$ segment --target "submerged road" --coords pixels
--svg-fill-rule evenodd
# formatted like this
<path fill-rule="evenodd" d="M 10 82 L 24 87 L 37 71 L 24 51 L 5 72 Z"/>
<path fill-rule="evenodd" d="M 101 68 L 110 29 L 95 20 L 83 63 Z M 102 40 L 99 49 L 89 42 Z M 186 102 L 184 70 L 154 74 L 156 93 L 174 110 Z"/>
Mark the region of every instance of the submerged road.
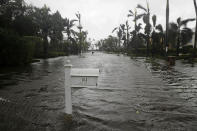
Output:
<path fill-rule="evenodd" d="M 86 53 L 84 59 L 77 56 L 61 57 L 42 60 L 27 67 L 14 69 L 1 69 L 0 76 L 0 130 L 5 131 L 15 130 L 22 131 L 64 131 L 68 130 L 75 131 L 150 131 L 193 131 L 197 130 L 197 68 L 193 65 L 177 61 L 176 66 L 172 67 L 168 67 L 164 60 L 149 60 L 145 58 L 131 58 L 127 56 L 97 52 L 94 54 Z M 67 59 L 71 60 L 73 68 L 99 68 L 101 72 L 98 81 L 98 86 L 93 88 L 72 89 L 73 113 L 73 123 L 69 123 L 65 120 L 64 109 L 64 65 Z"/>

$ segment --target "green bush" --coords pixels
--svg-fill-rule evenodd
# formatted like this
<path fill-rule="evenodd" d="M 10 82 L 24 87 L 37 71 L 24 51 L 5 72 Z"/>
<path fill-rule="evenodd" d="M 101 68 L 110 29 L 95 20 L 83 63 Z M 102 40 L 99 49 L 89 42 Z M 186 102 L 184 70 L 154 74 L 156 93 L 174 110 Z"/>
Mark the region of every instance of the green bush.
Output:
<path fill-rule="evenodd" d="M 129 52 L 129 54 L 143 55 L 146 55 L 147 49 L 145 48 L 139 48 L 135 49 L 131 49 Z"/>
<path fill-rule="evenodd" d="M 176 56 L 176 49 L 172 49 L 168 50 L 168 55 L 171 56 Z"/>
<path fill-rule="evenodd" d="M 182 49 L 180 49 L 180 52 L 184 54 L 191 53 L 192 53 L 193 49 L 193 46 L 191 45 L 187 46 L 182 47 Z"/>
<path fill-rule="evenodd" d="M 35 47 L 35 43 L 28 39 L 24 37 L 19 36 L 19 35 L 11 30 L 5 29 L 0 28 L 0 65 L 9 66 L 22 65 L 30 63 L 32 61 Z"/>
<path fill-rule="evenodd" d="M 28 41 L 26 42 L 30 41 L 29 42 L 34 44 L 35 45 L 33 50 L 34 54 L 33 53 L 34 58 L 43 58 L 44 57 L 43 46 L 43 41 L 40 37 L 32 36 L 25 36 L 24 38 Z"/>
<path fill-rule="evenodd" d="M 183 54 L 179 56 L 175 59 L 180 59 L 178 60 L 183 59 L 184 59 L 184 60 L 192 58 L 190 54 Z"/>

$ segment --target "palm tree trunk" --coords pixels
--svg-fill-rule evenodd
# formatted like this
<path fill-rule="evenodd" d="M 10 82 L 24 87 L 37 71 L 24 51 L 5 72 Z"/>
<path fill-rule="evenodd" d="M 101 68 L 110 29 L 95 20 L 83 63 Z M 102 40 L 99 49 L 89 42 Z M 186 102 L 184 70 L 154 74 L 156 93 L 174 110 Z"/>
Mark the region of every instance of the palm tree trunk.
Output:
<path fill-rule="evenodd" d="M 147 52 L 147 58 L 149 55 L 149 51 L 150 39 L 149 35 L 147 35 L 147 50 L 146 54 Z"/>
<path fill-rule="evenodd" d="M 177 43 L 177 48 L 176 55 L 179 56 L 179 52 L 180 44 L 180 33 L 178 34 Z"/>
<path fill-rule="evenodd" d="M 129 40 L 129 28 L 127 26 L 127 32 L 126 36 L 127 34 L 126 38 L 127 36 L 126 41 L 126 46 L 125 46 L 126 48 L 126 52 L 128 52 L 128 48 Z"/>
<path fill-rule="evenodd" d="M 161 41 L 161 53 L 160 51 L 162 57 L 163 55 L 164 57 L 165 52 L 164 51 L 164 36 L 162 36 Z"/>
<path fill-rule="evenodd" d="M 44 58 L 47 58 L 48 56 L 48 42 L 47 35 L 44 36 L 43 48 L 44 50 L 43 49 L 44 54 Z"/>

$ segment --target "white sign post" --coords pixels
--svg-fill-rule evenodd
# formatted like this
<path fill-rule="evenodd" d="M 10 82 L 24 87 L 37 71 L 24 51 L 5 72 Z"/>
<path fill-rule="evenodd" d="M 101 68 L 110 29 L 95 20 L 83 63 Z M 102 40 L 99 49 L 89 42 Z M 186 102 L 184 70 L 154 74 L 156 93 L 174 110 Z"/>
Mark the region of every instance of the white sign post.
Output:
<path fill-rule="evenodd" d="M 65 113 L 70 114 L 72 114 L 72 109 L 71 88 L 74 87 L 88 87 L 97 86 L 97 82 L 99 74 L 99 69 L 84 69 L 76 68 L 72 69 L 72 65 L 71 65 L 69 60 L 68 60 L 65 66 Z"/>
<path fill-rule="evenodd" d="M 72 108 L 71 93 L 71 76 L 70 76 L 72 65 L 71 65 L 69 60 L 68 60 L 66 65 L 65 66 L 65 113 L 70 114 L 72 114 Z"/>

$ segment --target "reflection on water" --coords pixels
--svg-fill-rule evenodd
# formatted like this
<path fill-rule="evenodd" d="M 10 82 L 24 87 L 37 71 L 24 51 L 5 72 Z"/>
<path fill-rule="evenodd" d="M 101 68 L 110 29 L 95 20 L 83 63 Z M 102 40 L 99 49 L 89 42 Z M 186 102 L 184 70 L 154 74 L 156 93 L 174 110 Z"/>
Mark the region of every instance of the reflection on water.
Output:
<path fill-rule="evenodd" d="M 73 89 L 72 91 L 73 107 L 73 119 L 76 121 L 71 130 L 115 130 L 119 131 L 142 130 L 149 130 L 153 131 L 164 130 L 197 130 L 197 68 L 191 66 L 191 64 L 182 63 L 181 61 L 177 61 L 176 66 L 172 67 L 167 67 L 165 61 L 159 60 L 152 60 L 144 58 L 130 58 L 122 55 L 118 56 L 112 54 L 96 53 L 92 56 L 91 53 L 87 53 L 85 58 L 80 58 L 77 56 L 62 57 L 45 60 L 33 64 L 29 67 L 18 70 L 4 71 L 0 74 L 0 83 L 1 88 L 0 93 L 0 98 L 9 100 L 13 103 L 27 107 L 27 112 L 22 114 L 25 116 L 30 111 L 31 116 L 27 115 L 29 121 L 37 121 L 36 123 L 41 129 L 54 130 L 64 130 L 66 124 L 60 119 L 63 115 L 64 105 L 64 64 L 67 59 L 70 59 L 74 68 L 99 68 L 101 72 L 98 81 L 98 87 Z M 14 107 L 6 106 L 2 109 L 0 105 L 0 110 Z M 20 112 L 19 108 L 15 108 L 16 111 Z M 8 112 L 13 112 L 10 108 Z"/>

